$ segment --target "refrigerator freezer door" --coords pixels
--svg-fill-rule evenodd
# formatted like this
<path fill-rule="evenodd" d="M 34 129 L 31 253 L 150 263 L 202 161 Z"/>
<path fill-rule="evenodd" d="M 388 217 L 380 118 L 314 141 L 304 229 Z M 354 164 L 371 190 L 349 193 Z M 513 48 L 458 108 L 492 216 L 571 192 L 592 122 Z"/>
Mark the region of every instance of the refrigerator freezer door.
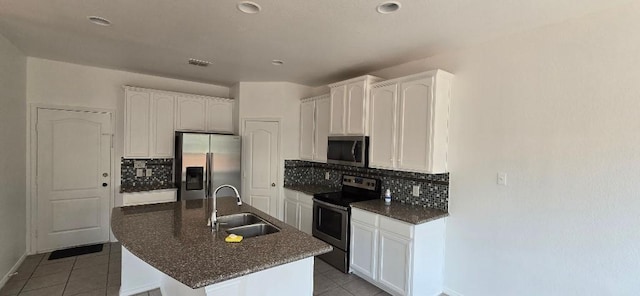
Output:
<path fill-rule="evenodd" d="M 208 192 L 207 188 L 210 181 L 208 177 L 209 175 L 209 169 L 207 163 L 207 158 L 209 150 L 209 135 L 184 133 L 181 138 L 181 149 L 182 154 L 177 156 L 181 158 L 180 199 L 186 200 L 189 199 L 202 199 L 206 198 Z"/>
<path fill-rule="evenodd" d="M 219 135 L 210 135 L 210 145 L 211 181 L 212 190 L 221 185 L 228 184 L 233 186 L 240 190 L 241 180 L 240 168 L 241 162 L 241 136 Z M 217 194 L 218 197 L 223 196 L 235 196 L 235 193 L 230 188 L 222 188 Z"/>

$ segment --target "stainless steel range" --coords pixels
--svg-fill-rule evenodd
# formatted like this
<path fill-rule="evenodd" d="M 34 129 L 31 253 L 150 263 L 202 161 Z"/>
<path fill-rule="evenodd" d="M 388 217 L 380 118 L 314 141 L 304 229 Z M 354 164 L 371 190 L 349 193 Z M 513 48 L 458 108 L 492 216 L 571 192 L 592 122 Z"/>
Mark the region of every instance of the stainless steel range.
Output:
<path fill-rule="evenodd" d="M 313 201 L 313 227 L 312 232 L 313 236 L 333 245 L 333 251 L 319 256 L 318 257 L 328 263 L 345 273 L 348 273 L 349 259 L 350 219 L 350 203 L 375 199 L 379 199 L 381 195 L 380 180 L 344 175 L 342 179 L 342 191 L 338 192 L 315 194 Z"/>

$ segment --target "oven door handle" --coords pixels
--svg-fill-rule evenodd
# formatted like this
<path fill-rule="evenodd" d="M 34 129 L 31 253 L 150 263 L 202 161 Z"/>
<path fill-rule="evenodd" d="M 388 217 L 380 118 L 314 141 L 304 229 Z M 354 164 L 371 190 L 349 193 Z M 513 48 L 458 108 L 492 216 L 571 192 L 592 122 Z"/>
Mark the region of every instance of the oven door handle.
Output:
<path fill-rule="evenodd" d="M 319 200 L 314 198 L 313 201 L 314 202 L 326 207 L 327 207 L 344 211 L 348 211 L 348 207 L 341 206 L 332 204 L 325 202 Z"/>

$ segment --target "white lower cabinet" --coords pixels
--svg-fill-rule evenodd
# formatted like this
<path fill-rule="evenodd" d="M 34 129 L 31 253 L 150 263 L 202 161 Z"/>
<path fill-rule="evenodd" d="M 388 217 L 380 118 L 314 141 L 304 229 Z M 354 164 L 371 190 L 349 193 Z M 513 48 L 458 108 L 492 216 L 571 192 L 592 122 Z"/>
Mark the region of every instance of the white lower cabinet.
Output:
<path fill-rule="evenodd" d="M 378 231 L 375 227 L 355 221 L 352 221 L 351 226 L 351 252 L 350 265 L 351 269 L 360 273 L 370 278 L 375 278 L 377 261 L 376 257 L 377 251 L 377 243 Z"/>
<path fill-rule="evenodd" d="M 312 196 L 289 189 L 284 189 L 284 222 L 308 234 L 311 234 L 313 223 L 313 207 Z"/>
<path fill-rule="evenodd" d="M 358 209 L 352 208 L 351 224 L 350 259 L 350 270 L 355 274 L 361 277 L 393 295 L 439 295 L 442 291 L 442 272 L 444 257 L 444 244 L 445 218 L 416 225 L 406 223 L 395 219 Z"/>

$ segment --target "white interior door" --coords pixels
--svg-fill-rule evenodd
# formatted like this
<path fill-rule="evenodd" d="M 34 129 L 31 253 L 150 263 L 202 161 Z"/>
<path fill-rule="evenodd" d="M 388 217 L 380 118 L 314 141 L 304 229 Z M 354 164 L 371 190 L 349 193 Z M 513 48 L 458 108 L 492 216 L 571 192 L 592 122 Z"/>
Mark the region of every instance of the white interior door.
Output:
<path fill-rule="evenodd" d="M 36 212 L 37 218 L 36 239 L 38 252 L 75 246 L 109 241 L 109 225 L 111 182 L 111 115 L 106 113 L 85 112 L 43 109 L 38 109 L 36 130 L 37 134 L 37 191 Z"/>
<path fill-rule="evenodd" d="M 258 209 L 274 217 L 278 217 L 278 181 L 279 130 L 279 123 L 276 121 L 256 121 L 246 120 L 245 124 L 243 138 L 243 155 L 242 160 L 243 164 L 243 200 Z"/>

